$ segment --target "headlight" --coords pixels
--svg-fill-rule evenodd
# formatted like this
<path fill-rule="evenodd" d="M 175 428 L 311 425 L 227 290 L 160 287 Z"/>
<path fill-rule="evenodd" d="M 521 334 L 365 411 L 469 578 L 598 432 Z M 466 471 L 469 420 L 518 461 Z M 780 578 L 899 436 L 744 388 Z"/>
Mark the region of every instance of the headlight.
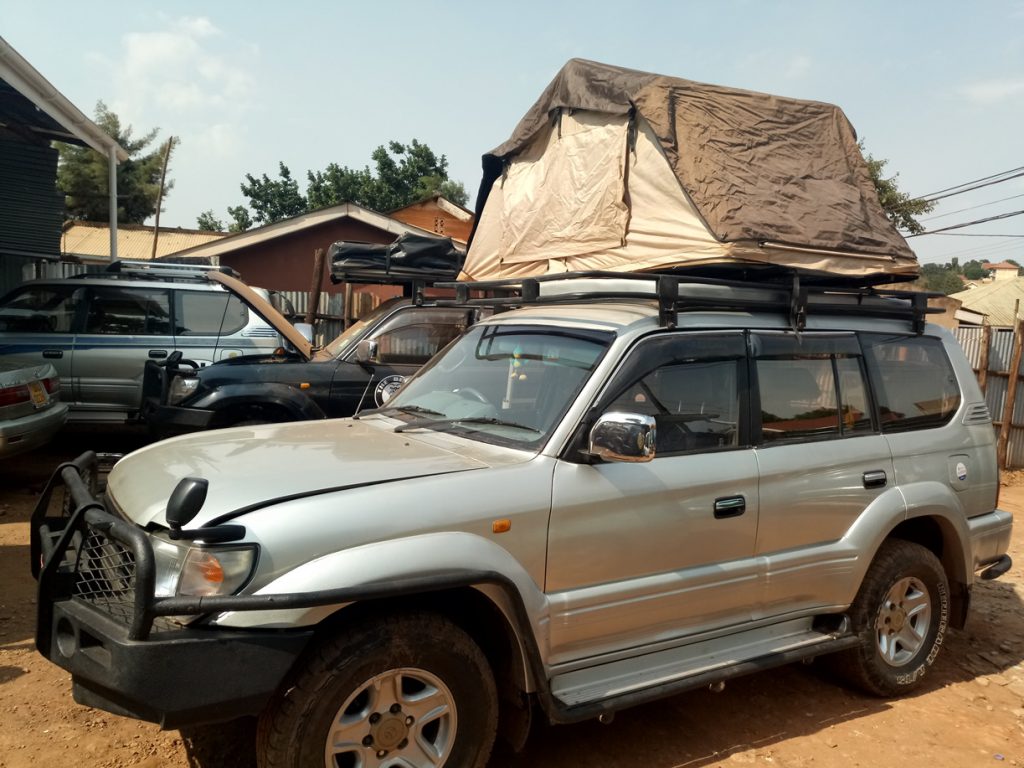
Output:
<path fill-rule="evenodd" d="M 232 595 L 244 585 L 252 573 L 256 562 L 256 547 L 252 545 L 224 547 L 205 547 L 183 542 L 176 542 L 161 538 L 153 538 L 153 545 L 156 567 L 155 595 L 159 597 L 179 595 L 197 596 Z"/>
<path fill-rule="evenodd" d="M 177 404 L 193 394 L 197 391 L 199 384 L 199 379 L 194 376 L 185 377 L 180 375 L 173 378 L 168 389 L 168 402 L 171 404 Z"/>

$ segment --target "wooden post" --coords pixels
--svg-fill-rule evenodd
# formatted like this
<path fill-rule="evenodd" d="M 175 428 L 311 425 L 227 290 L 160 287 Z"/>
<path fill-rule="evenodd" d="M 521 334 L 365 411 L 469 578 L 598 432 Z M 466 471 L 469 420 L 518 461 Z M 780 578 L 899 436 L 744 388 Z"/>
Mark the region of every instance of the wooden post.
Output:
<path fill-rule="evenodd" d="M 991 328 L 983 324 L 980 351 L 979 369 L 977 376 L 978 383 L 982 393 L 986 395 L 987 380 L 991 342 Z"/>
<path fill-rule="evenodd" d="M 1013 352 L 1011 356 L 1010 368 L 997 445 L 997 459 L 999 467 L 1008 469 L 1008 444 L 1014 411 L 1019 372 L 1024 344 L 1024 322 L 1018 319 L 1015 323 Z"/>
<path fill-rule="evenodd" d="M 157 254 L 157 246 L 159 231 L 160 210 L 165 187 L 166 173 L 170 156 L 176 140 L 172 135 L 167 142 L 164 154 L 159 187 L 158 196 L 156 204 L 154 232 L 152 247 L 151 259 L 155 259 Z"/>
<path fill-rule="evenodd" d="M 324 251 L 322 248 L 317 248 L 314 253 L 314 261 L 312 283 L 309 298 L 309 303 L 305 317 L 305 322 L 311 325 L 315 322 L 318 312 L 320 296 L 322 291 L 323 275 Z"/>
<path fill-rule="evenodd" d="M 352 306 L 354 293 L 352 284 L 347 281 L 344 285 L 343 314 L 343 330 L 351 326 L 355 319 Z"/>

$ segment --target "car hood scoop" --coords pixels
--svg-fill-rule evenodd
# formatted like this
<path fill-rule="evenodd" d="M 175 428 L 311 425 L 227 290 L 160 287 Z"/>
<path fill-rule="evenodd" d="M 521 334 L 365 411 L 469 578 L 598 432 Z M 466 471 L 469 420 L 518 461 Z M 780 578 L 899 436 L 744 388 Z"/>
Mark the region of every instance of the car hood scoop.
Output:
<path fill-rule="evenodd" d="M 187 528 L 197 528 L 218 518 L 252 508 L 264 507 L 270 502 L 358 486 L 487 467 L 482 462 L 427 443 L 407 434 L 394 434 L 389 427 L 347 419 L 252 426 L 212 431 L 163 441 L 130 454 L 116 464 L 108 479 L 108 493 L 120 513 L 141 527 L 153 523 L 164 526 L 167 501 L 177 483 L 184 477 L 201 477 L 210 481 L 205 505 Z"/>

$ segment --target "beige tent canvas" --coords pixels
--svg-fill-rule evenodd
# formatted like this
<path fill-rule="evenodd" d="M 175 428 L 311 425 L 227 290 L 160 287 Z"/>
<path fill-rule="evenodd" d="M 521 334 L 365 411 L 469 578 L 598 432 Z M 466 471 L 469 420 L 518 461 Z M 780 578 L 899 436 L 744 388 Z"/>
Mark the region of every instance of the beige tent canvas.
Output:
<path fill-rule="evenodd" d="M 565 65 L 516 128 L 509 140 L 483 157 L 484 174 L 477 203 L 477 221 L 462 274 L 463 279 L 484 280 L 590 270 L 633 271 L 726 264 L 773 265 L 885 282 L 915 277 L 918 269 L 916 257 L 883 212 L 852 126 L 837 106 L 704 84 L 575 59 Z"/>

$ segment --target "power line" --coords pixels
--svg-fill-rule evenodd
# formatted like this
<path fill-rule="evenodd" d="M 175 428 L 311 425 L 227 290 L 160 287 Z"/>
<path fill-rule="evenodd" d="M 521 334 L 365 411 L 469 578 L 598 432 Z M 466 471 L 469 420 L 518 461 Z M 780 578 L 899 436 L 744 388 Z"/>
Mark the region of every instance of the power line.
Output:
<path fill-rule="evenodd" d="M 940 233 L 950 230 L 962 228 L 988 222 L 1012 217 L 1024 214 L 1024 209 L 1018 211 L 1005 213 L 968 222 L 957 224 L 934 230 L 911 234 L 906 235 L 907 238 Z"/>
<path fill-rule="evenodd" d="M 913 198 L 914 200 L 933 201 L 941 199 L 1005 181 L 1024 176 L 1024 165 L 1012 169 L 977 179 Z"/>
<path fill-rule="evenodd" d="M 920 218 L 919 221 L 927 221 L 950 216 L 955 214 L 977 209 L 1014 199 L 1024 197 L 1024 193 L 1021 193 L 996 200 L 941 214 Z"/>
<path fill-rule="evenodd" d="M 940 232 L 936 231 L 929 234 L 938 234 L 944 236 L 973 237 L 1015 238 L 1024 238 L 1024 234 L 1011 234 L 989 233 L 967 233 L 945 232 Z M 930 233 L 921 233 L 925 235 Z"/>

